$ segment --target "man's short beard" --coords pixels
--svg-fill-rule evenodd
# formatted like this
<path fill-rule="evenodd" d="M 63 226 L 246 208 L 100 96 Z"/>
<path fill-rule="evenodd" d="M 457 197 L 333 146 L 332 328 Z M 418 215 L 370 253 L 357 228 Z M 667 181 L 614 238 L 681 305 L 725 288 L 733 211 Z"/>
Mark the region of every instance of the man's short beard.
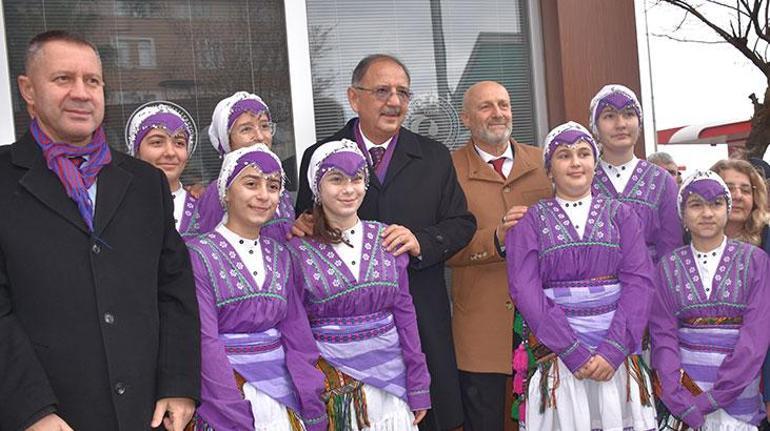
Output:
<path fill-rule="evenodd" d="M 512 134 L 512 126 L 507 127 L 505 132 L 502 136 L 498 136 L 490 132 L 484 128 L 480 129 L 478 135 L 480 139 L 489 144 L 495 146 L 501 145 L 505 144 L 509 142 Z"/>

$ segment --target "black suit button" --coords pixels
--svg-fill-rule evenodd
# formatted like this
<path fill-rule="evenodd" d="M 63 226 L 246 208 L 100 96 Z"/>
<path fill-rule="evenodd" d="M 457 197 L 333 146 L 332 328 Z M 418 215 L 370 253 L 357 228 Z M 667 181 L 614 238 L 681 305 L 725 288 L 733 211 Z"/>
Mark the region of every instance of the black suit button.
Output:
<path fill-rule="evenodd" d="M 117 382 L 114 387 L 114 391 L 119 395 L 124 395 L 127 389 L 127 385 L 126 384 L 122 382 Z"/>
<path fill-rule="evenodd" d="M 438 234 L 437 234 L 435 238 L 438 242 L 442 242 L 444 241 L 444 237 L 442 235 Z"/>
<path fill-rule="evenodd" d="M 98 255 L 100 253 L 101 249 L 101 247 L 97 244 L 93 244 L 92 247 L 92 251 L 93 253 Z"/>
<path fill-rule="evenodd" d="M 108 312 L 103 315 L 105 323 L 112 325 L 115 321 L 114 315 L 111 313 Z"/>

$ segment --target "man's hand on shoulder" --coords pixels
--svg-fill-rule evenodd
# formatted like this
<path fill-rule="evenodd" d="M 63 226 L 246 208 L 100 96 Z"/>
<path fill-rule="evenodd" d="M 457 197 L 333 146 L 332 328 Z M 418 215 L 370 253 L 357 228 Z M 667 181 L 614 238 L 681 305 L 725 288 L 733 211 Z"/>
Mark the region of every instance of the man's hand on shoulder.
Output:
<path fill-rule="evenodd" d="M 293 237 L 300 237 L 309 236 L 313 234 L 313 228 L 314 222 L 313 215 L 308 213 L 302 213 L 297 218 L 294 223 L 289 234 L 287 234 L 287 239 L 291 239 Z"/>
<path fill-rule="evenodd" d="M 393 253 L 394 256 L 398 256 L 406 252 L 413 257 L 417 257 L 421 255 L 421 247 L 416 237 L 410 230 L 403 226 L 392 224 L 385 228 L 382 234 L 383 241 L 382 246 L 389 252 Z"/>
<path fill-rule="evenodd" d="M 25 431 L 74 431 L 65 421 L 55 414 L 50 414 L 38 420 L 35 424 L 25 429 Z"/>
<path fill-rule="evenodd" d="M 162 398 L 156 402 L 155 410 L 152 418 L 151 427 L 155 428 L 160 426 L 161 422 L 167 431 L 183 431 L 192 418 L 195 410 L 195 401 L 189 398 Z"/>
<path fill-rule="evenodd" d="M 194 185 L 184 186 L 184 189 L 189 193 L 196 199 L 200 199 L 202 197 L 206 190 L 206 186 L 202 184 L 192 184 Z"/>

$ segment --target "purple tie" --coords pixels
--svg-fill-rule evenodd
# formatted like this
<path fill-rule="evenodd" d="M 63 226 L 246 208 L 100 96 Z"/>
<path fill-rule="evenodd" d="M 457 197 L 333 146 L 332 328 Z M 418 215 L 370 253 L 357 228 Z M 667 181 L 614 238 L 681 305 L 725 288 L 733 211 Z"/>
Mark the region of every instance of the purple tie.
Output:
<path fill-rule="evenodd" d="M 376 169 L 383 158 L 386 149 L 381 146 L 375 146 L 369 149 L 372 160 L 372 166 Z"/>
<path fill-rule="evenodd" d="M 505 163 L 506 159 L 505 157 L 500 157 L 502 158 L 495 159 L 488 162 L 488 163 L 492 164 L 494 170 L 504 179 L 506 179 L 506 177 L 503 172 L 502 168 L 504 163 Z"/>

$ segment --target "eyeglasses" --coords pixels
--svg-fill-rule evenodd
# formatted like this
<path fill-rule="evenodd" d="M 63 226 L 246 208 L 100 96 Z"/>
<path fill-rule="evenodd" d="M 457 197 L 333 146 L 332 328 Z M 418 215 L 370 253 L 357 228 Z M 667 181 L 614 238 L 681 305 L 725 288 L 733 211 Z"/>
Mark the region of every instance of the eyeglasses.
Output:
<path fill-rule="evenodd" d="M 354 86 L 355 89 L 371 93 L 378 101 L 385 102 L 390 98 L 394 90 L 401 103 L 408 103 L 410 100 L 413 94 L 408 88 L 398 87 L 393 88 L 386 86 L 381 86 L 373 88 L 367 88 L 358 86 Z"/>
<path fill-rule="evenodd" d="M 738 185 L 731 183 L 726 183 L 727 187 L 731 194 L 735 194 L 738 190 L 744 195 L 751 195 L 756 188 L 755 186 L 746 184 Z"/>
<path fill-rule="evenodd" d="M 250 135 L 256 132 L 258 129 L 260 133 L 264 135 L 268 133 L 272 136 L 274 136 L 277 129 L 276 123 L 267 121 L 263 121 L 256 124 L 246 123 L 237 128 L 237 133 L 244 135 Z"/>

